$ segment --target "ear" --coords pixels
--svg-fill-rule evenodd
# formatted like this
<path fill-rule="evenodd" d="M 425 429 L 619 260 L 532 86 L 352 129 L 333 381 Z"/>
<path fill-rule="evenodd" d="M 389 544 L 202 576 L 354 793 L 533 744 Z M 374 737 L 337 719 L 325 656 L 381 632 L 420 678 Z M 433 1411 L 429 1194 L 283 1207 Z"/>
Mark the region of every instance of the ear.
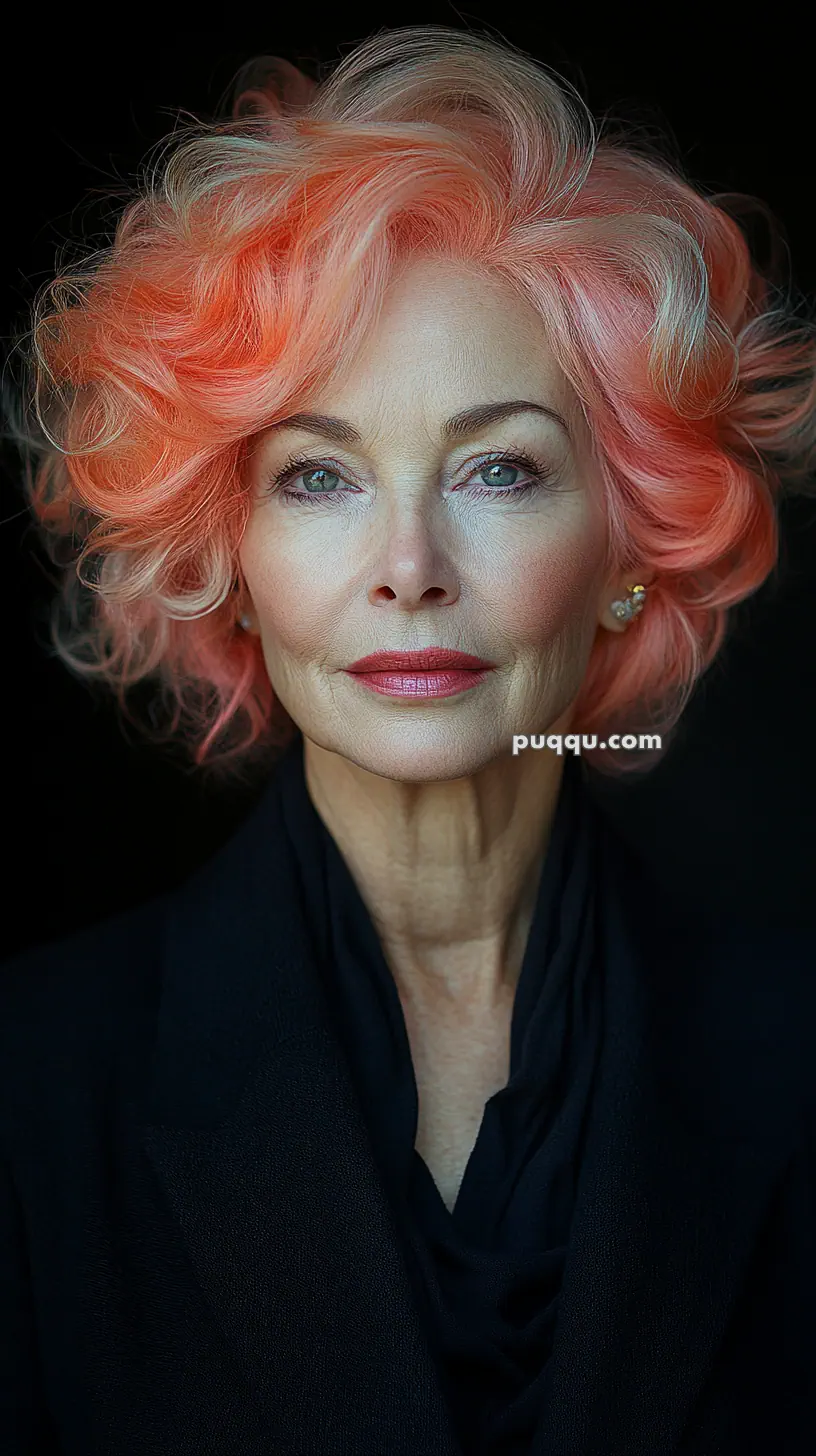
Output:
<path fill-rule="evenodd" d="M 232 117 L 237 120 L 254 115 L 265 115 L 271 118 L 299 112 L 307 107 L 318 84 L 284 57 L 264 56 L 252 62 L 240 72 L 235 84 L 238 93 L 232 107 Z"/>
<path fill-rule="evenodd" d="M 238 577 L 233 582 L 231 594 L 230 605 L 234 621 L 243 632 L 258 633 L 258 619 L 253 600 L 250 592 L 243 579 L 243 574 L 239 573 Z M 247 619 L 250 625 L 246 626 L 241 619 Z"/>
<path fill-rule="evenodd" d="M 241 599 L 236 601 L 235 614 L 235 619 L 242 631 L 254 635 L 258 633 L 257 617 L 252 600 L 245 594 Z"/>

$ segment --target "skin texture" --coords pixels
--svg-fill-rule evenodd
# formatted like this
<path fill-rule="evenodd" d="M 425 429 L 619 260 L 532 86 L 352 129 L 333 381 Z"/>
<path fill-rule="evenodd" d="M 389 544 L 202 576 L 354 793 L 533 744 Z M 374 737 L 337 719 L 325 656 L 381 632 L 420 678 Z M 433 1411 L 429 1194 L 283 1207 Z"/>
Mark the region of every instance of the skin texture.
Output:
<path fill-rule="evenodd" d="M 472 1059 L 481 1045 L 484 1088 L 502 1079 L 505 1058 L 493 1030 L 510 1016 L 564 763 L 548 748 L 511 755 L 513 733 L 567 732 L 596 632 L 627 630 L 608 608 L 636 576 L 604 576 L 605 529 L 586 419 L 552 354 L 540 317 L 506 285 L 437 259 L 414 258 L 391 285 L 375 330 L 345 369 L 342 386 L 309 401 L 310 410 L 343 418 L 358 428 L 364 443 L 352 447 L 290 427 L 265 433 L 251 460 L 253 509 L 239 552 L 247 591 L 243 601 L 277 697 L 304 734 L 307 783 L 317 809 L 342 851 L 376 926 L 402 999 L 417 1061 L 454 1064 L 466 1045 Z M 342 671 L 357 658 L 377 650 L 422 648 L 432 644 L 470 652 L 498 664 L 480 686 L 450 698 L 412 702 L 372 694 Z M 459 410 L 510 398 L 539 401 L 565 416 L 572 439 L 544 417 L 522 412 L 453 446 L 441 440 L 441 423 Z M 528 450 L 555 473 L 524 497 L 478 498 L 473 491 L 523 483 L 530 473 L 521 465 L 490 473 L 490 453 L 513 448 Z M 288 502 L 268 482 L 290 452 L 309 454 L 314 463 L 287 484 L 296 491 L 344 492 L 315 507 Z"/>

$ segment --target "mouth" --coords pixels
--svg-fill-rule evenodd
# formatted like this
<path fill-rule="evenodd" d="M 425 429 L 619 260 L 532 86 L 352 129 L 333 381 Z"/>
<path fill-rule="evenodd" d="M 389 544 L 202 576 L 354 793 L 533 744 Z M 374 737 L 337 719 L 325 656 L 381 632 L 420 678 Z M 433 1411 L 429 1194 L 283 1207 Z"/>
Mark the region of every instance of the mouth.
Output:
<path fill-rule="evenodd" d="M 496 665 L 471 654 L 439 647 L 429 647 L 418 651 L 396 651 L 373 653 L 354 662 L 345 671 L 352 673 L 362 673 L 386 671 L 407 672 L 413 671 L 426 672 L 440 670 L 466 670 L 485 671 Z"/>
<path fill-rule="evenodd" d="M 383 695 L 416 700 L 454 696 L 475 687 L 484 680 L 495 665 L 473 655 L 441 648 L 430 648 L 417 652 L 385 652 L 372 654 L 357 661 L 344 671 L 365 688 Z"/>

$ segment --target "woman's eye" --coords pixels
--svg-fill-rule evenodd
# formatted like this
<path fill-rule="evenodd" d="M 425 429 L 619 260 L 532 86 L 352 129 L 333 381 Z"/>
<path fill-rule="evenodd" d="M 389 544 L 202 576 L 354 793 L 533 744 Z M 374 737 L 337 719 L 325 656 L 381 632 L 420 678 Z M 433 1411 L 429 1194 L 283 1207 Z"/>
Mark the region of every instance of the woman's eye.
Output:
<path fill-rule="evenodd" d="M 502 475 L 506 476 L 508 472 L 518 475 L 520 467 L 504 462 L 493 462 L 492 464 L 482 467 L 478 473 L 480 477 L 487 476 L 491 477 L 487 483 L 500 488 L 514 485 L 518 482 L 497 478 Z"/>
<path fill-rule="evenodd" d="M 553 472 L 550 467 L 523 451 L 507 452 L 479 463 L 453 492 L 479 498 L 520 498 L 541 487 Z M 329 464 L 304 457 L 291 457 L 272 479 L 269 486 L 288 503 L 320 506 L 332 497 L 344 498 L 344 476 Z M 297 481 L 303 482 L 301 489 L 292 488 Z"/>
<path fill-rule="evenodd" d="M 338 473 L 318 467 L 301 473 L 300 478 L 306 481 L 306 492 L 310 494 L 320 494 L 335 493 L 326 482 L 326 476 L 331 483 L 332 476 L 335 481 L 339 480 Z M 323 480 L 315 480 L 315 477 L 323 476 Z M 287 479 L 293 479 L 290 475 Z M 294 492 L 295 495 L 301 492 Z"/>

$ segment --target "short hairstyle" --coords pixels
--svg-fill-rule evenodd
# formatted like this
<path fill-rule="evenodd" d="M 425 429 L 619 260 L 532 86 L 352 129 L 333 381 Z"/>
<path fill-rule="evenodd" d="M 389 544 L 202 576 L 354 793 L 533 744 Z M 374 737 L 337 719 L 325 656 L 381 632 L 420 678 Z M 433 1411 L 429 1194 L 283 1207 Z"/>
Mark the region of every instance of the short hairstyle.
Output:
<path fill-rule="evenodd" d="M 252 505 L 246 462 L 259 435 L 333 381 L 374 322 L 387 285 L 411 255 L 445 256 L 507 282 L 538 312 L 589 426 L 605 499 L 610 564 L 652 573 L 646 608 L 624 634 L 598 630 L 576 706 L 575 732 L 656 731 L 667 737 L 724 640 L 729 609 L 755 592 L 779 563 L 777 499 L 783 488 L 807 490 L 815 459 L 816 323 L 801 315 L 804 301 L 776 280 L 778 227 L 765 204 L 743 194 L 707 194 L 688 180 L 664 139 L 651 140 L 634 124 L 596 123 L 575 86 L 520 49 L 490 35 L 433 24 L 381 30 L 312 78 L 281 57 L 259 57 L 242 67 L 214 118 L 176 128 L 162 164 L 148 163 L 128 187 L 111 245 L 62 270 L 37 293 L 21 348 L 27 372 L 12 436 L 25 455 L 25 499 L 62 578 L 50 608 L 50 650 L 81 678 L 113 689 L 126 718 L 125 694 L 142 680 L 151 690 L 149 738 L 183 745 L 188 771 L 245 779 L 287 738 L 257 638 L 238 629 L 236 608 L 243 586 L 237 551 Z M 762 270 L 737 215 L 744 204 L 765 213 L 776 261 Z M 599 751 L 583 754 L 598 771 L 619 774 L 641 762 Z M 6 390 L 8 419 L 18 406 Z"/>

